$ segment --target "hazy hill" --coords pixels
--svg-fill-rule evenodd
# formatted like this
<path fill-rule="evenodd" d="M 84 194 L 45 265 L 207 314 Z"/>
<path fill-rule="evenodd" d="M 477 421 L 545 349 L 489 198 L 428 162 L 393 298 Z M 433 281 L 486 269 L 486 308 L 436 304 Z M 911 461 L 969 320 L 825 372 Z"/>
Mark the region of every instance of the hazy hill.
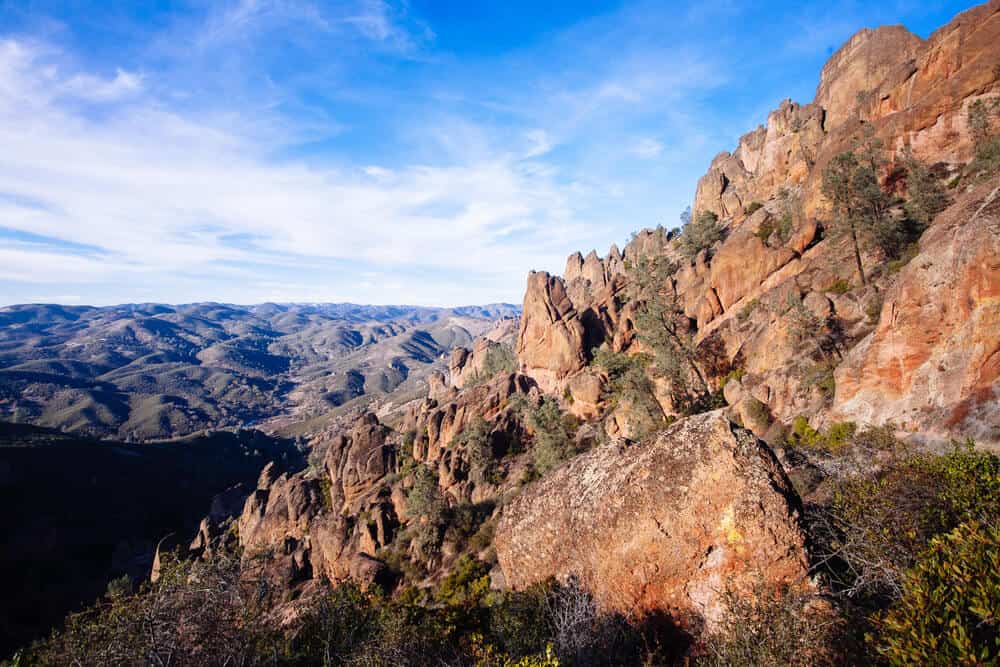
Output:
<path fill-rule="evenodd" d="M 294 420 L 316 416 L 345 403 L 381 396 L 398 388 L 420 388 L 428 369 L 443 366 L 442 357 L 457 345 L 467 345 L 500 318 L 518 316 L 518 307 L 501 304 L 450 309 L 404 306 L 371 306 L 348 304 L 263 304 L 252 306 L 202 303 L 173 306 L 158 304 L 132 304 L 100 308 L 51 305 L 19 305 L 0 309 L 0 416 L 8 419 L 99 436 L 133 440 L 175 437 L 205 429 L 246 426 L 281 415 L 294 415 Z"/>

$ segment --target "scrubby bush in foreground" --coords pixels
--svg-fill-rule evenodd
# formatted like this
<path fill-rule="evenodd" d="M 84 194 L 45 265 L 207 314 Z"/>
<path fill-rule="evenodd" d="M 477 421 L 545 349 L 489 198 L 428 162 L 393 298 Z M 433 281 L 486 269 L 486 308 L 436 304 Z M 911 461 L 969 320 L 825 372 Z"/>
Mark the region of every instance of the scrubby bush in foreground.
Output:
<path fill-rule="evenodd" d="M 878 624 L 878 652 L 892 665 L 990 665 L 1000 663 L 1000 523 L 985 527 L 975 521 L 961 525 L 952 532 L 933 539 L 929 548 L 906 577 L 901 599 L 882 616 Z"/>

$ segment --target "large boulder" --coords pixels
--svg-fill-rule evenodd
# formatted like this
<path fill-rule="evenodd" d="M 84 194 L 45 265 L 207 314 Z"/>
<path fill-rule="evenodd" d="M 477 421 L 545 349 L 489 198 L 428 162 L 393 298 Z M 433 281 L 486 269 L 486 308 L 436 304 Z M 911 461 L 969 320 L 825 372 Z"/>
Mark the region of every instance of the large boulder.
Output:
<path fill-rule="evenodd" d="M 804 583 L 807 569 L 803 535 L 798 522 L 798 501 L 785 474 L 769 448 L 749 432 L 734 426 L 719 410 L 683 420 L 651 440 L 630 447 L 613 441 L 578 457 L 527 489 L 505 507 L 494 538 L 500 566 L 509 585 L 518 590 L 547 579 L 575 577 L 592 592 L 602 609 L 630 614 L 664 612 L 692 630 L 702 627 L 711 630 L 726 611 L 725 590 L 748 591 L 756 584 Z"/>

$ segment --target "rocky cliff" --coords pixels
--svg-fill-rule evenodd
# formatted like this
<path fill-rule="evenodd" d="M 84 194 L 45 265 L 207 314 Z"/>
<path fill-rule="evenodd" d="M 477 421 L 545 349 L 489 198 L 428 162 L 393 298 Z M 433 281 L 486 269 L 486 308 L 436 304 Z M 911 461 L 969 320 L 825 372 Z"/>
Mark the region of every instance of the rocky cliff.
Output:
<path fill-rule="evenodd" d="M 566 408 L 579 412 L 592 396 L 591 350 L 601 345 L 632 354 L 642 350 L 635 340 L 635 312 L 628 300 L 628 267 L 653 256 L 680 263 L 671 285 L 691 323 L 695 344 L 724 353 L 720 371 L 729 375 L 726 396 L 739 420 L 747 413 L 738 404 L 748 398 L 765 404 L 769 418 L 753 426 L 764 436 L 771 421 L 785 424 L 802 414 L 821 424 L 840 418 L 875 423 L 894 420 L 900 426 L 936 438 L 973 436 L 985 442 L 1000 443 L 1000 417 L 997 413 L 995 287 L 998 280 L 993 186 L 971 184 L 960 176 L 973 155 L 974 137 L 967 118 L 976 100 L 995 100 L 1000 92 L 1000 2 L 994 1 L 964 12 L 925 41 L 898 26 L 860 31 L 835 53 L 823 69 L 814 102 L 804 106 L 787 101 L 769 115 L 767 124 L 742 137 L 735 151 L 717 156 L 698 185 L 692 210 L 718 214 L 725 231 L 724 241 L 688 260 L 677 253 L 677 240 L 662 230 L 640 232 L 621 252 L 614 246 L 606 256 L 570 254 L 563 277 L 534 272 L 529 276 L 517 349 L 521 370 L 547 392 L 568 398 Z M 876 267 L 869 285 L 859 283 L 846 240 L 828 234 L 829 203 L 821 193 L 822 172 L 834 156 L 850 148 L 863 136 L 880 141 L 887 160 L 879 175 L 884 189 L 902 198 L 907 195 L 903 150 L 933 166 L 940 180 L 953 186 L 950 207 L 936 218 L 919 240 L 919 254 L 898 274 L 870 249 L 864 252 L 864 264 Z M 821 325 L 821 333 L 804 343 L 797 337 L 789 304 L 801 303 Z M 674 409 L 663 385 L 657 397 L 668 413 Z M 713 377 L 713 387 L 721 387 L 726 377 Z"/>

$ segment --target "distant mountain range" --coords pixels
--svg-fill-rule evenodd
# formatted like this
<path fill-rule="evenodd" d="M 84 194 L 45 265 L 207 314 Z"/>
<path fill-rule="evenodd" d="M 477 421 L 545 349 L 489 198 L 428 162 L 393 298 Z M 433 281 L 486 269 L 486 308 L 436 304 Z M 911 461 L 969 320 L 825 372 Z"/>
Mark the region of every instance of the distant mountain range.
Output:
<path fill-rule="evenodd" d="M 102 307 L 47 305 L 18 305 L 0 309 L 0 419 L 131 441 L 172 438 L 205 430 L 253 426 L 272 419 L 285 424 L 299 423 L 396 392 L 420 391 L 429 370 L 445 367 L 443 358 L 453 347 L 467 345 L 500 319 L 517 317 L 521 309 L 509 304 L 445 308 L 340 304 L 264 304 L 249 306 L 203 303 L 174 306 L 152 303 Z"/>

